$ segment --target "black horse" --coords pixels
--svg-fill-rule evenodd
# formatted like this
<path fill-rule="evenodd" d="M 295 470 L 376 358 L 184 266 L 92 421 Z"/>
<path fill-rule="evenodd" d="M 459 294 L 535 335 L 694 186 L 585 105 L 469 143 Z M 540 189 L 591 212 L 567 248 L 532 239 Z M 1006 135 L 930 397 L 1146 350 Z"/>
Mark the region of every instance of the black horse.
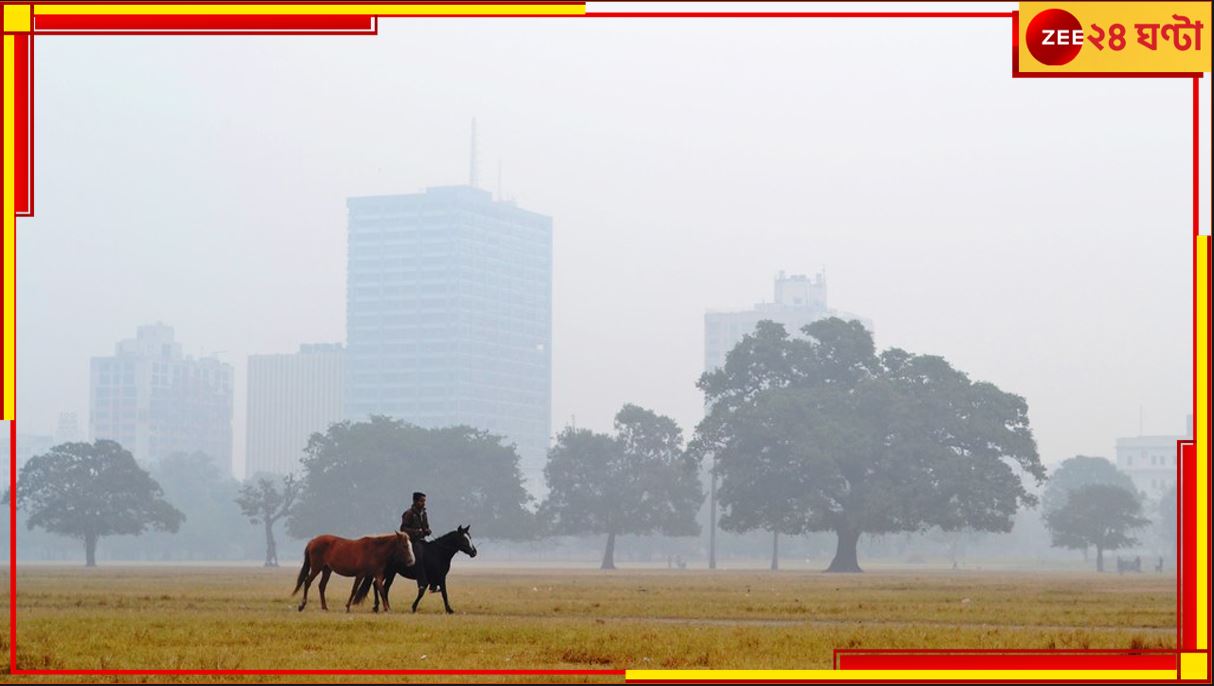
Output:
<path fill-rule="evenodd" d="M 419 592 L 412 605 L 412 611 L 416 612 L 419 603 L 430 585 L 439 587 L 447 614 L 455 613 L 449 604 L 446 581 L 452 559 L 457 552 L 462 552 L 473 558 L 477 555 L 477 550 L 470 537 L 469 526 L 463 526 L 431 541 L 413 541 L 416 563 L 412 566 L 399 566 L 388 570 L 383 583 L 382 594 L 386 607 L 389 589 L 396 574 L 416 580 Z M 373 578 L 356 578 L 354 583 L 356 590 L 353 599 L 354 604 L 360 604 L 371 589 Z M 378 591 L 375 596 L 374 611 L 378 612 L 381 595 Z"/>

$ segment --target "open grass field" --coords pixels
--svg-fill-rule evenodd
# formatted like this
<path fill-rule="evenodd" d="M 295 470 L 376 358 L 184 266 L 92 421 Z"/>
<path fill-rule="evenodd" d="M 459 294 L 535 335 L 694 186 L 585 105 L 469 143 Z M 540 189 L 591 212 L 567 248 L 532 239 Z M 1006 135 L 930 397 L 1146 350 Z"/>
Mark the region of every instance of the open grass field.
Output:
<path fill-rule="evenodd" d="M 935 648 L 1172 647 L 1175 639 L 1175 582 L 1173 576 L 1048 572 L 885 571 L 843 576 L 804 571 L 616 571 L 455 568 L 449 581 L 451 602 L 458 615 L 445 615 L 438 595 L 424 597 L 417 615 L 407 612 L 416 586 L 400 578 L 392 589 L 395 613 L 374 615 L 366 605 L 346 614 L 343 608 L 351 580 L 335 576 L 328 588 L 329 612 L 321 612 L 315 584 L 303 614 L 291 596 L 296 566 L 274 570 L 258 568 L 121 567 L 81 568 L 24 566 L 19 569 L 17 654 L 19 667 L 62 669 L 327 669 L 331 668 L 412 669 L 829 668 L 834 647 Z M 248 681 L 299 681 L 295 678 L 259 676 Z M 620 681 L 621 677 L 564 677 L 592 681 Z M 416 677 L 376 677 L 361 680 L 421 680 Z M 0 638 L 7 673 L 8 637 Z"/>

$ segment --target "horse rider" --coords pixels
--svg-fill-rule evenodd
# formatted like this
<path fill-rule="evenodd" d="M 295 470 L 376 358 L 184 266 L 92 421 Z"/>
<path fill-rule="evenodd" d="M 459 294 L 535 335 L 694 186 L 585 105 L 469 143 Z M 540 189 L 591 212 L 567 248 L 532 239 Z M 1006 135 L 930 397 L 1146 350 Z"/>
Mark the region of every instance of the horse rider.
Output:
<path fill-rule="evenodd" d="M 412 505 L 402 515 L 400 530 L 408 534 L 413 541 L 422 541 L 432 533 L 429 526 L 426 508 L 426 495 L 421 492 L 413 492 L 412 497 Z"/>
<path fill-rule="evenodd" d="M 426 508 L 426 494 L 415 491 L 412 495 L 412 505 L 402 515 L 400 530 L 408 534 L 411 540 L 424 543 L 426 537 L 430 536 L 432 532 L 429 526 Z M 439 591 L 437 584 L 430 584 L 429 591 L 434 592 Z"/>

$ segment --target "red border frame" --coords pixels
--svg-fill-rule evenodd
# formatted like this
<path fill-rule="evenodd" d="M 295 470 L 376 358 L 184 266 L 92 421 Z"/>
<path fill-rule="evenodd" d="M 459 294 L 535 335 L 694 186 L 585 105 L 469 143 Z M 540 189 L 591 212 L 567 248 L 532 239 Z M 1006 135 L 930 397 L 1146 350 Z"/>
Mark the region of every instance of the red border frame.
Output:
<path fill-rule="evenodd" d="M 956 649 L 868 650 L 837 649 L 834 653 L 835 669 L 1010 669 L 1126 669 L 1179 669 L 1179 653 L 1196 650 L 1196 530 L 1183 522 L 1196 520 L 1196 450 L 1193 441 L 1177 442 L 1178 490 L 1177 644 L 1175 650 L 960 650 Z M 52 15 L 31 18 L 29 33 L 16 33 L 16 215 L 34 215 L 33 91 L 34 35 L 377 35 L 379 16 L 331 15 L 149 15 L 120 17 Z M 585 18 L 839 18 L 1010 19 L 1012 31 L 1012 78 L 1185 78 L 1193 80 L 1193 233 L 1199 234 L 1199 111 L 1200 73 L 1166 72 L 1144 73 L 1106 73 L 1094 72 L 1044 73 L 1019 71 L 1019 11 L 997 12 L 586 12 Z M 623 669 L 513 670 L 331 670 L 323 669 L 171 670 L 155 669 L 85 670 L 23 670 L 16 665 L 16 524 L 15 499 L 10 499 L 10 674 L 17 675 L 141 676 L 145 675 L 232 676 L 277 675 L 321 676 L 328 675 L 402 676 L 406 675 L 555 676 L 624 676 Z M 410 18 L 576 18 L 558 15 L 452 14 Z M 14 419 L 10 424 L 10 484 L 16 481 L 16 408 L 12 408 Z M 263 0 L 257 4 L 329 4 L 319 0 Z M 187 2 L 170 0 L 154 4 L 234 4 L 222 2 Z M 1194 314 L 1194 359 L 1196 363 L 1196 310 Z M 388 5 L 432 4 L 388 1 Z M 889 679 L 888 683 L 912 682 L 916 679 Z M 452 4 L 483 4 L 474 2 L 448 2 Z M 43 4 L 61 4 L 61 0 L 51 0 Z M 552 3 L 572 6 L 581 2 Z M 128 4 L 153 4 L 140 0 Z M 1206 650 L 1208 674 L 1210 651 Z M 517 4 L 490 0 L 494 4 Z"/>

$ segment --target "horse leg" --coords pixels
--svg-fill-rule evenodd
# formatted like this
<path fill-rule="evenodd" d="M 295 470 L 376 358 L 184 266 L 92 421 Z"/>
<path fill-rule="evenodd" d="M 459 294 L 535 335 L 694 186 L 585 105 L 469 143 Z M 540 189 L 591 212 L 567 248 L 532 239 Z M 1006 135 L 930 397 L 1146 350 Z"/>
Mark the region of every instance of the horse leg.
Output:
<path fill-rule="evenodd" d="M 353 584 L 349 598 L 346 604 L 346 613 L 350 612 L 350 608 L 353 602 L 354 597 L 358 589 L 362 577 L 355 576 Z"/>
<path fill-rule="evenodd" d="M 321 572 L 321 568 L 317 568 L 310 571 L 309 575 L 305 581 L 302 601 L 298 608 L 299 611 L 303 611 L 307 603 L 307 597 L 310 586 L 315 577 Z"/>
<path fill-rule="evenodd" d="M 448 601 L 447 587 L 444 578 L 439 581 L 440 586 L 440 590 L 446 612 L 453 615 L 454 611 Z"/>
<path fill-rule="evenodd" d="M 417 596 L 415 600 L 412 605 L 412 610 L 415 614 L 419 603 L 426 591 L 428 587 L 419 583 Z"/>
<path fill-rule="evenodd" d="M 331 574 L 332 572 L 331 568 L 325 566 L 318 588 L 322 609 L 323 611 L 327 611 L 327 607 L 325 594 L 325 590 Z"/>
<path fill-rule="evenodd" d="M 382 597 L 382 576 L 377 575 L 374 579 L 374 586 L 376 593 Z M 384 612 L 387 613 L 389 609 L 386 598 L 384 598 Z"/>
<path fill-rule="evenodd" d="M 382 592 L 385 608 L 388 608 L 388 595 L 393 581 L 395 577 L 395 572 L 390 575 L 386 576 L 383 583 Z"/>

